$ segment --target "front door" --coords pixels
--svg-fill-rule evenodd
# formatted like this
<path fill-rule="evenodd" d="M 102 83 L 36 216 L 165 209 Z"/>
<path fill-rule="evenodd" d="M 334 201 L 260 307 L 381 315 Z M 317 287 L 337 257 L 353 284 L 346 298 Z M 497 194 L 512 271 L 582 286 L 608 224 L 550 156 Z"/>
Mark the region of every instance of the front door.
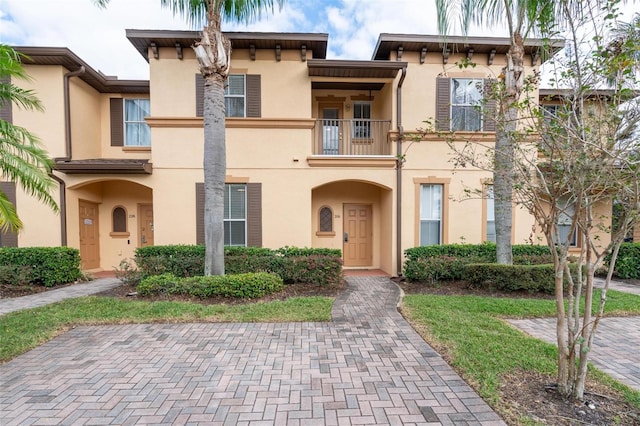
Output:
<path fill-rule="evenodd" d="M 343 238 L 344 266 L 372 266 L 372 209 L 371 205 L 355 204 L 345 204 L 343 214 L 344 233 Z"/>
<path fill-rule="evenodd" d="M 138 213 L 139 221 L 138 219 L 139 233 L 139 247 L 143 247 L 147 246 L 154 245 L 154 236 L 153 213 L 153 204 L 140 204 Z"/>
<path fill-rule="evenodd" d="M 80 252 L 82 267 L 84 269 L 94 269 L 100 267 L 100 252 L 99 239 L 98 204 L 81 200 L 79 202 L 79 218 L 80 240 Z"/>

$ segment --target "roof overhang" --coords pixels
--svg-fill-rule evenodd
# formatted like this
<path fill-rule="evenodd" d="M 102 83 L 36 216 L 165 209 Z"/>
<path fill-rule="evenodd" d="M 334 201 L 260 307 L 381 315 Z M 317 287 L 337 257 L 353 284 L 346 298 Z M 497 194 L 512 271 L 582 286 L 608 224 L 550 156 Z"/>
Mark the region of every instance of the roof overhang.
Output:
<path fill-rule="evenodd" d="M 401 52 L 412 51 L 424 54 L 428 52 L 437 52 L 446 55 L 453 53 L 460 53 L 473 54 L 477 53 L 486 54 L 506 54 L 511 44 L 510 38 L 503 37 L 442 36 L 436 35 L 393 34 L 383 33 L 379 37 L 372 58 L 376 60 L 388 60 L 392 51 Z M 559 39 L 526 39 L 524 43 L 525 54 L 536 58 L 541 57 L 543 62 L 564 47 L 564 41 Z"/>
<path fill-rule="evenodd" d="M 322 33 L 273 33 L 251 32 L 223 32 L 230 41 L 233 49 L 267 49 L 298 50 L 312 51 L 314 58 L 326 58 L 328 34 Z M 149 48 L 169 47 L 178 49 L 189 48 L 201 39 L 201 31 L 159 30 L 149 30 L 127 29 L 126 36 L 129 40 L 145 59 L 149 62 Z"/>
<path fill-rule="evenodd" d="M 406 62 L 353 61 L 348 61 L 336 59 L 311 59 L 307 61 L 307 66 L 309 77 L 319 77 L 340 79 L 340 81 L 312 81 L 311 86 L 314 89 L 359 90 L 380 90 L 385 84 L 384 80 L 393 80 L 397 76 L 399 71 L 407 66 Z M 379 81 L 361 81 L 365 79 L 377 80 Z"/>
<path fill-rule="evenodd" d="M 70 71 L 76 71 L 83 67 L 86 71 L 77 77 L 101 93 L 149 93 L 149 80 L 119 80 L 115 77 L 107 76 L 94 69 L 67 48 L 55 47 L 39 47 L 17 46 L 13 48 L 20 53 L 26 55 L 21 61 L 26 65 L 56 65 L 61 66 Z"/>
<path fill-rule="evenodd" d="M 147 160 L 117 159 L 97 159 L 73 160 L 55 159 L 54 169 L 67 174 L 101 174 L 105 173 L 112 174 L 152 174 L 152 164 Z"/>

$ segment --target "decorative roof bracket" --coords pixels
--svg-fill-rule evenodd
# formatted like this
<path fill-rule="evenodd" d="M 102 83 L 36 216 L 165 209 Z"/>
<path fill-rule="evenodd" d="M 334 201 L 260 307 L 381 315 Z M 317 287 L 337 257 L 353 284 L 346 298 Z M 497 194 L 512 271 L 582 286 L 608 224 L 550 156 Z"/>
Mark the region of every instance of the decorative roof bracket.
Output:
<path fill-rule="evenodd" d="M 443 64 L 447 64 L 448 63 L 448 59 L 449 57 L 450 51 L 448 48 L 444 48 L 443 51 L 442 56 L 443 54 Z"/>
<path fill-rule="evenodd" d="M 467 52 L 467 59 L 470 60 L 472 59 L 474 53 L 474 49 L 473 48 L 469 48 Z"/>
<path fill-rule="evenodd" d="M 158 59 L 159 57 L 158 47 L 156 43 L 151 41 L 150 46 L 152 50 L 154 59 Z"/>
<path fill-rule="evenodd" d="M 399 61 L 403 60 L 402 59 L 403 51 L 403 46 L 399 46 L 397 50 L 397 56 L 396 60 Z"/>
<path fill-rule="evenodd" d="M 424 48 L 423 46 L 420 55 L 420 64 L 423 64 L 425 62 L 427 50 L 427 49 L 426 45 Z"/>
<path fill-rule="evenodd" d="M 178 59 L 182 60 L 183 59 L 183 55 L 182 46 L 179 44 L 181 43 L 176 43 L 175 45 Z"/>
<path fill-rule="evenodd" d="M 306 44 L 303 44 L 301 47 L 301 61 L 304 62 L 306 61 L 307 52 L 307 48 Z"/>
<path fill-rule="evenodd" d="M 492 65 L 493 64 L 496 52 L 496 49 L 492 49 L 489 54 L 488 61 L 488 65 Z"/>
<path fill-rule="evenodd" d="M 253 61 L 257 60 L 256 59 L 256 49 L 254 44 L 251 44 L 250 47 L 250 59 Z"/>
<path fill-rule="evenodd" d="M 279 62 L 281 61 L 281 46 L 280 44 L 276 44 L 275 49 L 276 57 L 276 61 Z"/>

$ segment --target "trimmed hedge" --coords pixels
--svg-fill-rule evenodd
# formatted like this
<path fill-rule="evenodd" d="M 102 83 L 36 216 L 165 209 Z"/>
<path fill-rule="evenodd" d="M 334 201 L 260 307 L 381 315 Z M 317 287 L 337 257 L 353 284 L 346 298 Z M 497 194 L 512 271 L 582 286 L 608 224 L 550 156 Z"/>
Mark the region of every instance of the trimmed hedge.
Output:
<path fill-rule="evenodd" d="M 491 288 L 503 291 L 527 291 L 532 293 L 539 292 L 550 294 L 555 293 L 555 284 L 554 279 L 555 273 L 553 264 L 539 265 L 505 265 L 493 263 L 489 264 L 480 264 L 476 263 L 466 265 L 465 270 L 464 279 L 472 285 L 484 287 L 488 286 Z"/>
<path fill-rule="evenodd" d="M 416 247 L 405 250 L 406 259 L 403 270 L 404 276 L 411 281 L 418 281 L 433 282 L 441 280 L 459 280 L 464 279 L 465 265 L 473 263 L 496 263 L 496 243 L 484 243 L 482 244 L 457 244 L 424 246 Z M 513 256 L 514 264 L 523 265 L 530 265 L 547 264 L 552 262 L 551 253 L 548 246 L 536 245 L 513 245 Z"/>
<path fill-rule="evenodd" d="M 614 274 L 618 277 L 624 279 L 640 279 L 640 243 L 623 243 L 620 247 L 614 270 Z M 611 256 L 609 255 L 606 260 L 607 263 L 610 262 Z"/>
<path fill-rule="evenodd" d="M 10 284 L 32 284 L 43 285 L 47 287 L 73 282 L 81 277 L 79 250 L 67 247 L 28 247 L 20 248 L 9 247 L 0 249 L 0 282 Z"/>
<path fill-rule="evenodd" d="M 161 294 L 174 295 L 187 295 L 200 298 L 216 297 L 217 296 L 250 299 L 259 298 L 282 290 L 284 286 L 282 279 L 277 274 L 263 273 L 248 273 L 220 276 L 204 276 L 180 278 L 170 274 L 164 274 L 145 278 L 137 285 L 137 292 L 142 296 Z"/>
<path fill-rule="evenodd" d="M 278 274 L 285 283 L 305 283 L 323 285 L 339 284 L 342 278 L 342 270 L 341 251 L 335 249 L 286 247 L 274 250 L 266 248 L 246 247 L 225 247 L 225 273 L 230 274 L 237 274 L 255 272 L 266 272 Z M 166 274 L 171 274 L 178 277 L 187 277 L 202 276 L 204 272 L 204 262 L 205 250 L 203 245 L 173 245 L 169 246 L 151 246 L 136 249 L 135 261 L 143 277 Z"/>

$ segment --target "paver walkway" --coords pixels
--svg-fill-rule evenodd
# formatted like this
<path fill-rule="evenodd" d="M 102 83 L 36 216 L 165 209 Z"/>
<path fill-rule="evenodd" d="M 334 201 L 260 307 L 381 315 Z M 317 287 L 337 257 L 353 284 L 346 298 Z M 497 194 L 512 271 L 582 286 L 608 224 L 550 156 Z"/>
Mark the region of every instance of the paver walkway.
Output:
<path fill-rule="evenodd" d="M 640 343 L 640 317 L 608 317 L 602 319 L 596 334 L 591 352 L 589 356 L 590 361 L 600 369 L 614 378 L 640 391 Z M 510 323 L 528 334 L 556 345 L 556 318 L 542 318 L 541 319 L 509 320 Z M 613 281 L 609 288 L 613 290 L 640 295 L 640 286 L 621 282 Z M 596 287 L 604 286 L 604 280 L 596 279 Z"/>
<path fill-rule="evenodd" d="M 329 323 L 191 324 L 156 324 L 79 327 L 5 364 L 0 366 L 0 417 L 5 424 L 221 424 L 283 425 L 394 424 L 505 425 L 485 403 L 404 320 L 395 308 L 401 294 L 398 287 L 385 277 L 348 277 L 349 289 L 333 304 L 334 321 Z"/>
<path fill-rule="evenodd" d="M 60 301 L 65 299 L 79 297 L 97 293 L 111 289 L 122 284 L 121 281 L 115 278 L 101 278 L 89 282 L 76 284 L 69 286 L 30 295 L 14 298 L 0 299 L 0 315 L 19 310 L 38 307 Z"/>

